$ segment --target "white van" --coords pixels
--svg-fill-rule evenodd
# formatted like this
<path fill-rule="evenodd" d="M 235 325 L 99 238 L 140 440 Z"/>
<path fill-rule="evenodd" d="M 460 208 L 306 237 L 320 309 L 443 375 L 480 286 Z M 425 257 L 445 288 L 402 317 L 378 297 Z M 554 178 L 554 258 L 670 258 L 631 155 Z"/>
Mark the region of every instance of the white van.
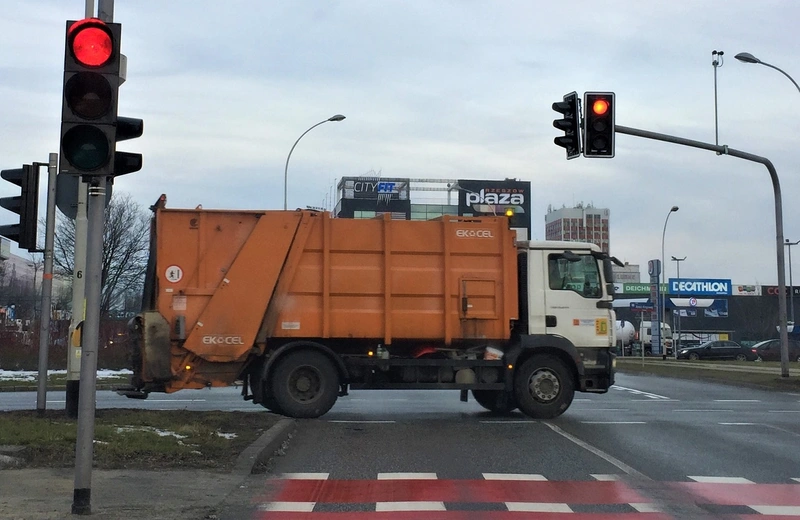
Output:
<path fill-rule="evenodd" d="M 639 328 L 639 341 L 643 346 L 646 355 L 652 355 L 652 325 L 651 321 L 642 321 Z M 673 345 L 672 330 L 670 326 L 671 325 L 661 322 L 661 329 L 662 343 L 664 347 L 664 353 L 669 356 L 673 355 L 672 343 Z"/>

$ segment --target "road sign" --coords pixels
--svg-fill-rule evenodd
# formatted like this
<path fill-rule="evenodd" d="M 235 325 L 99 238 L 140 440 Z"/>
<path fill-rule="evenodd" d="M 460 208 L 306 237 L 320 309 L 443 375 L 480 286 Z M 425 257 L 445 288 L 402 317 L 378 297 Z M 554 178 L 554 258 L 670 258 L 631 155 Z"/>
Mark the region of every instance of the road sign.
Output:
<path fill-rule="evenodd" d="M 68 174 L 58 174 L 56 180 L 56 205 L 61 212 L 70 219 L 75 220 L 77 214 L 78 200 L 79 176 Z M 112 185 L 109 181 L 106 192 L 106 207 L 109 205 L 112 194 Z"/>
<path fill-rule="evenodd" d="M 641 312 L 652 312 L 656 309 L 653 304 L 649 302 L 630 302 L 630 309 L 634 311 Z"/>
<path fill-rule="evenodd" d="M 689 300 L 689 305 L 692 307 L 696 307 L 697 305 L 697 298 L 693 297 L 692 296 Z"/>

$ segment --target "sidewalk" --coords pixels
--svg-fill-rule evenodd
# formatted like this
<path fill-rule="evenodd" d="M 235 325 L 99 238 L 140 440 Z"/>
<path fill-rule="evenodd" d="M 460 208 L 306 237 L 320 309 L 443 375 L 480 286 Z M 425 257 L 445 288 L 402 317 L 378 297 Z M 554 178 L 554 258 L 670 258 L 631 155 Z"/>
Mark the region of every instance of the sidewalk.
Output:
<path fill-rule="evenodd" d="M 230 474 L 200 470 L 92 470 L 91 501 L 92 514 L 85 518 L 108 520 L 128 520 L 132 519 L 165 520 L 180 519 L 191 520 L 212 519 L 216 517 L 216 507 L 244 481 L 258 463 L 264 463 L 287 441 L 297 425 L 293 419 L 282 419 L 242 453 Z M 0 470 L 0 518 L 15 520 L 57 520 L 83 517 L 71 514 L 74 486 L 74 468 L 58 469 L 16 469 Z"/>

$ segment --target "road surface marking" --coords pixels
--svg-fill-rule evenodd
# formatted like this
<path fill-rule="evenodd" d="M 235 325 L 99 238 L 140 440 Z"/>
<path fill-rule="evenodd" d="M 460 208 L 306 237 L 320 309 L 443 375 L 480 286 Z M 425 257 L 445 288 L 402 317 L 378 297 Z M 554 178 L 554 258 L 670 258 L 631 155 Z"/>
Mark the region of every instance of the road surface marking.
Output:
<path fill-rule="evenodd" d="M 616 411 L 625 412 L 630 411 L 629 409 L 611 408 L 586 408 L 588 409 L 584 409 L 581 411 L 600 412 Z"/>
<path fill-rule="evenodd" d="M 207 400 L 205 399 L 147 399 L 147 402 L 204 402 Z"/>
<path fill-rule="evenodd" d="M 693 480 L 697 482 L 706 483 L 731 484 L 754 484 L 751 480 L 741 477 L 728 477 L 706 476 L 688 476 L 688 478 Z"/>
<path fill-rule="evenodd" d="M 512 424 L 529 423 L 533 423 L 537 421 L 530 419 L 524 420 L 483 420 L 479 423 L 488 424 Z"/>
<path fill-rule="evenodd" d="M 800 478 L 792 478 L 791 480 L 795 481 L 799 483 L 800 483 Z"/>
<path fill-rule="evenodd" d="M 758 425 L 758 423 L 742 422 L 720 422 L 719 425 L 747 425 L 749 426 L 754 425 Z"/>
<path fill-rule="evenodd" d="M 587 398 L 575 398 L 574 397 L 573 402 L 580 401 L 593 401 L 593 399 Z"/>
<path fill-rule="evenodd" d="M 437 479 L 437 473 L 426 473 L 404 472 L 395 472 L 393 473 L 378 473 L 377 480 L 422 480 L 420 479 L 429 480 L 433 480 Z"/>
<path fill-rule="evenodd" d="M 800 413 L 800 410 L 769 410 L 769 413 Z"/>
<path fill-rule="evenodd" d="M 579 446 L 605 460 L 627 474 L 642 480 L 650 481 L 651 479 L 642 473 L 609 454 L 608 454 L 565 431 L 556 425 L 544 421 L 545 425 L 558 434 L 566 438 Z"/>
<path fill-rule="evenodd" d="M 483 473 L 484 480 L 499 480 L 530 481 L 547 481 L 548 479 L 544 476 L 540 474 L 516 474 L 494 473 Z"/>
<path fill-rule="evenodd" d="M 616 481 L 620 480 L 620 476 L 616 474 L 590 474 L 591 477 L 598 481 Z"/>
<path fill-rule="evenodd" d="M 277 478 L 282 479 L 291 479 L 314 480 L 327 480 L 329 477 L 329 473 L 284 473 L 277 476 Z"/>
<path fill-rule="evenodd" d="M 747 505 L 752 509 L 763 515 L 788 516 L 796 516 L 800 515 L 800 506 L 782 506 L 760 505 Z"/>
<path fill-rule="evenodd" d="M 630 503 L 629 505 L 641 513 L 658 513 L 662 511 L 656 504 L 648 503 Z"/>
<path fill-rule="evenodd" d="M 355 424 L 394 424 L 397 422 L 393 420 L 329 420 L 328 422 L 332 423 Z"/>
<path fill-rule="evenodd" d="M 565 503 L 547 503 L 525 502 L 505 502 L 507 509 L 512 512 L 538 512 L 561 513 L 573 513 L 572 509 Z"/>
<path fill-rule="evenodd" d="M 259 511 L 285 512 L 313 512 L 316 502 L 271 502 L 264 504 L 259 504 Z"/>
<path fill-rule="evenodd" d="M 581 423 L 586 424 L 647 424 L 643 421 L 581 421 Z"/>
<path fill-rule="evenodd" d="M 731 409 L 676 409 L 671 411 L 675 412 L 733 412 L 733 410 Z"/>
<path fill-rule="evenodd" d="M 446 511 L 444 502 L 426 501 L 412 501 L 408 502 L 376 502 L 376 512 L 410 511 Z"/>
<path fill-rule="evenodd" d="M 625 391 L 638 395 L 642 395 L 647 397 L 651 399 L 664 400 L 670 400 L 670 398 L 666 396 L 629 388 L 616 385 L 614 385 L 611 387 L 617 389 Z"/>
<path fill-rule="evenodd" d="M 750 399 L 717 399 L 712 401 L 716 402 L 720 402 L 739 403 L 758 403 L 762 402 L 760 400 Z"/>

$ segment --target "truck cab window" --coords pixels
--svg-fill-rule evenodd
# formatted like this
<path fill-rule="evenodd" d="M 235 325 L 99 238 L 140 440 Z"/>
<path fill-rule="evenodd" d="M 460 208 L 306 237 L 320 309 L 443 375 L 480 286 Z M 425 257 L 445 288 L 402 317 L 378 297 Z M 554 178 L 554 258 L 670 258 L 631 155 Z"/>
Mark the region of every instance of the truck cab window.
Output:
<path fill-rule="evenodd" d="M 577 261 L 571 261 L 560 254 L 551 254 L 548 258 L 549 288 L 553 290 L 566 290 L 575 292 L 586 298 L 598 298 L 602 296 L 601 278 L 597 260 L 590 255 L 584 255 Z"/>

